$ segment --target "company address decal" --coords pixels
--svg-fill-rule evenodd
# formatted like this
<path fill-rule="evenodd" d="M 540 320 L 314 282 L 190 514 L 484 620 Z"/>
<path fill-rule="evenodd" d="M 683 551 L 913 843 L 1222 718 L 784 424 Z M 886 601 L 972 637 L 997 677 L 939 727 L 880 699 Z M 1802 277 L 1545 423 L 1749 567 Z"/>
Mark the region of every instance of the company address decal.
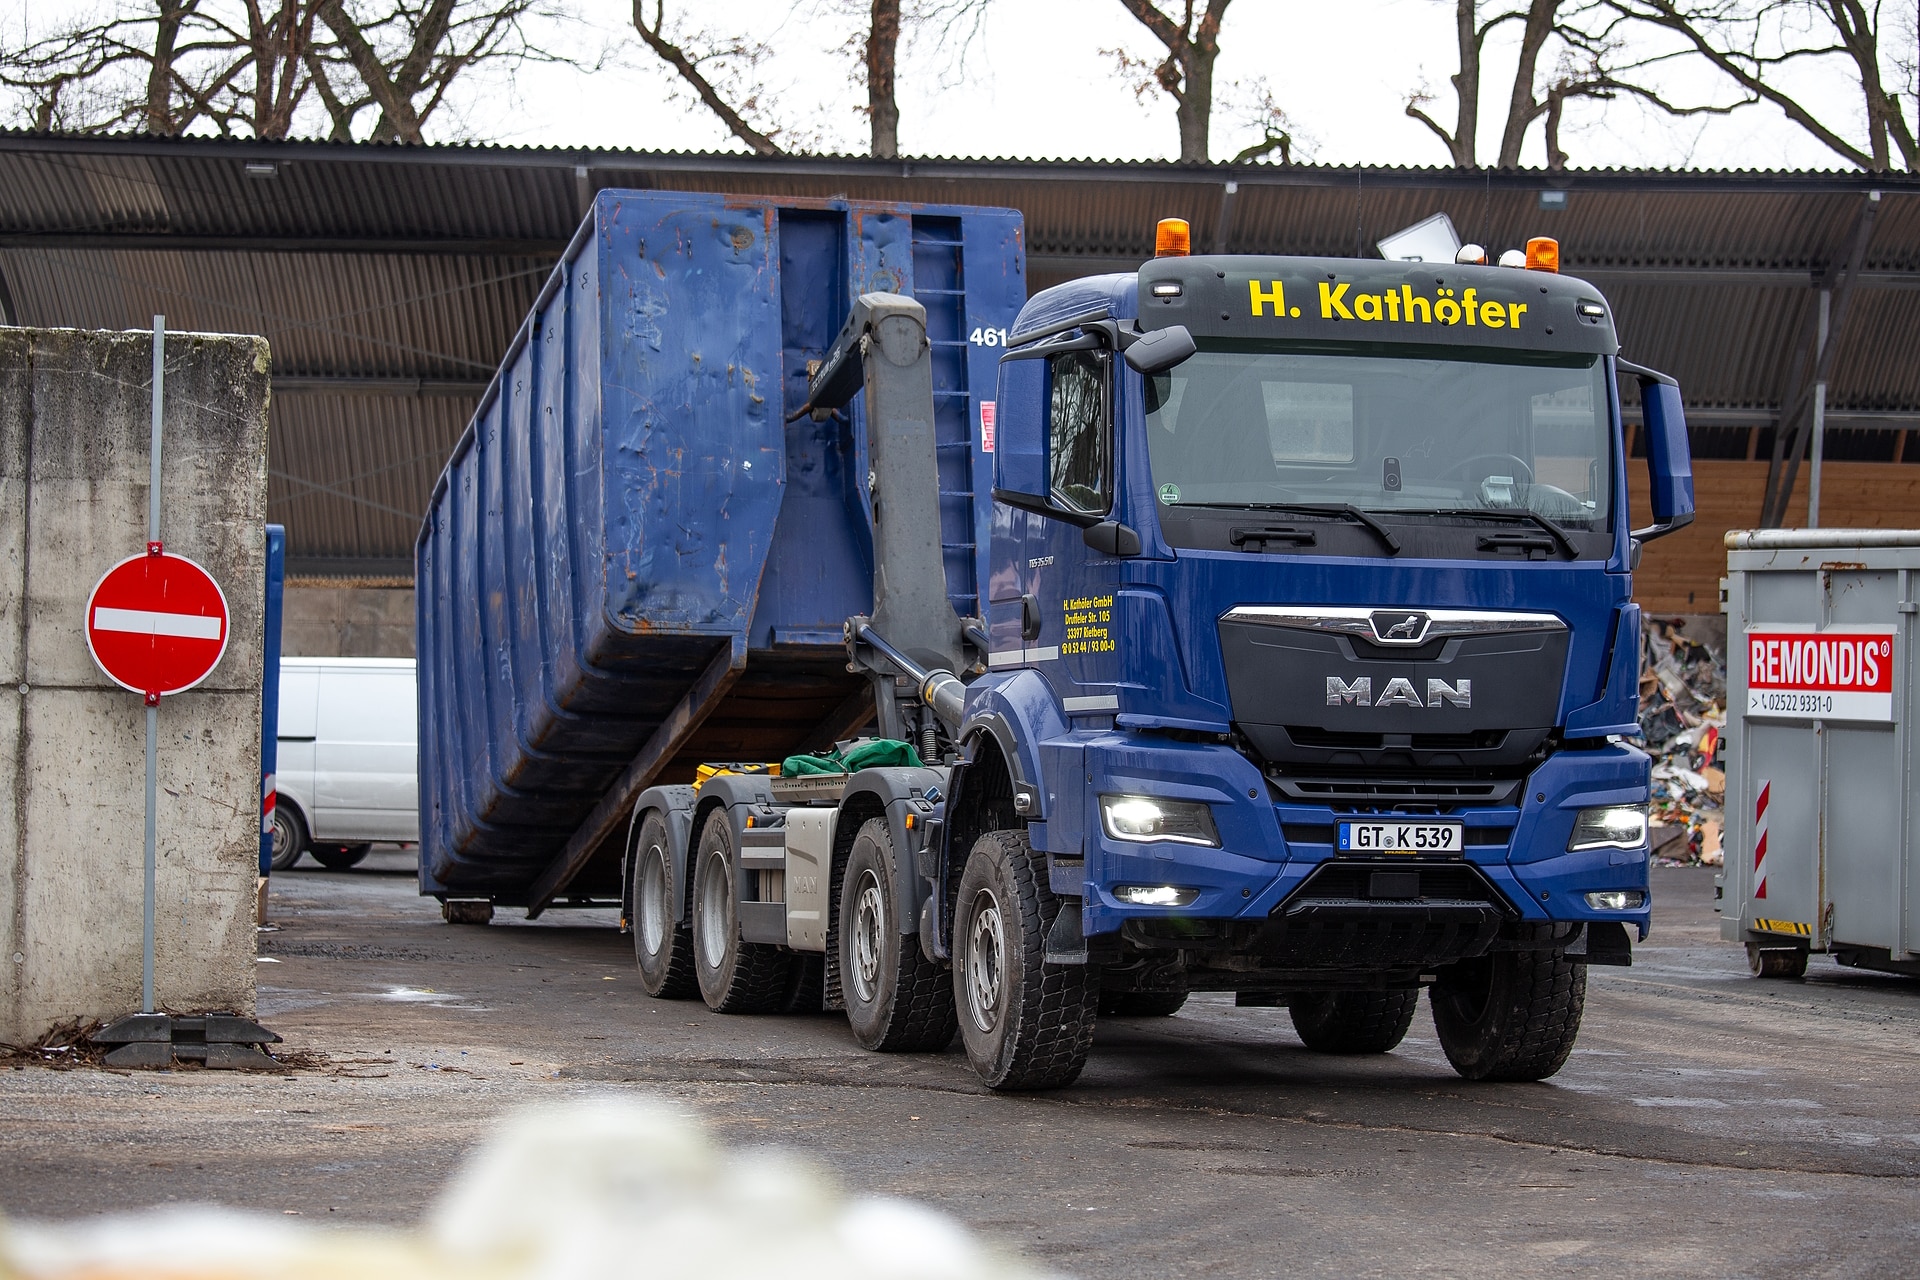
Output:
<path fill-rule="evenodd" d="M 1317 302 L 1319 319 L 1408 324 L 1463 325 L 1493 329 L 1520 328 L 1528 309 L 1527 303 L 1499 301 L 1480 297 L 1477 288 L 1437 288 L 1431 297 L 1406 284 L 1377 293 L 1352 293 L 1353 284 L 1319 282 Z M 1301 306 L 1288 303 L 1283 281 L 1248 280 L 1251 316 L 1300 318 Z"/>
<path fill-rule="evenodd" d="M 1891 722 L 1893 718 L 1893 632 L 1873 629 L 1830 629 L 1822 631 L 1771 629 L 1746 632 L 1748 715 L 1771 717 Z"/>

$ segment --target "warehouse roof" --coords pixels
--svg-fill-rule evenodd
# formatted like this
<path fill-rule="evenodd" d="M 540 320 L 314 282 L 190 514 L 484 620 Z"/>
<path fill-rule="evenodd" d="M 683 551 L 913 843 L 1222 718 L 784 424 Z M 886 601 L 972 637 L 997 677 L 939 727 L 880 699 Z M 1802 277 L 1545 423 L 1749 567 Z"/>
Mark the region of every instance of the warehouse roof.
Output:
<path fill-rule="evenodd" d="M 1467 237 L 1499 250 L 1541 233 L 1560 238 L 1566 271 L 1590 278 L 1612 301 L 1627 355 L 1675 373 L 1685 390 L 1700 447 L 1727 456 L 1764 455 L 1796 352 L 1811 346 L 1819 290 L 1841 266 L 1870 192 L 1883 192 L 1829 393 L 1832 457 L 1901 457 L 1906 427 L 1920 426 L 1920 202 L 1920 176 L 1847 172 L 1537 171 L 838 157 L 0 134 L 0 318 L 23 324 L 132 328 L 163 312 L 173 328 L 260 332 L 272 341 L 275 364 L 271 512 L 287 524 L 295 573 L 405 577 L 416 520 L 445 455 L 595 190 L 627 187 L 1014 206 L 1025 213 L 1032 288 L 1100 270 L 1131 269 L 1150 253 L 1157 218 L 1187 217 L 1199 251 L 1334 255 L 1369 253 L 1379 236 L 1444 209 Z"/>

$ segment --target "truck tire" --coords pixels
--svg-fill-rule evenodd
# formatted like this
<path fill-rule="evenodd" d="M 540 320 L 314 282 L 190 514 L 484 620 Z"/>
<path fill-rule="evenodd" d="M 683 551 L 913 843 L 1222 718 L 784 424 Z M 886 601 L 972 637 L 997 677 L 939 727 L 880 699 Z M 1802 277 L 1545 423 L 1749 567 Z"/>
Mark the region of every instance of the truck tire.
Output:
<path fill-rule="evenodd" d="M 1188 991 L 1167 992 L 1149 991 L 1103 991 L 1098 1001 L 1098 1013 L 1102 1016 L 1129 1017 L 1169 1017 L 1178 1012 L 1188 1000 Z"/>
<path fill-rule="evenodd" d="M 664 819 L 658 811 L 649 811 L 642 821 L 635 842 L 631 916 L 636 962 L 643 988 L 649 996 L 664 999 L 690 999 L 700 994 L 694 970 L 691 920 L 676 922 L 667 845 L 669 837 Z"/>
<path fill-rule="evenodd" d="M 983 834 L 972 848 L 957 891 L 952 945 L 954 994 L 963 1042 L 976 1073 L 993 1090 L 1053 1089 L 1073 1083 L 1083 1068 L 1092 1043 L 1099 997 L 1097 968 L 1087 965 L 1045 965 L 1044 943 L 1060 907 L 1048 884 L 1044 859 L 1036 858 L 1023 831 L 1002 831 Z"/>
<path fill-rule="evenodd" d="M 1749 942 L 1746 946 L 1750 975 L 1759 978 L 1801 979 L 1805 977 L 1809 955 L 1809 949 L 1796 947 L 1783 948 L 1765 947 Z"/>
<path fill-rule="evenodd" d="M 1470 1080 L 1529 1081 L 1550 1077 L 1563 1066 L 1572 1049 L 1582 1017 L 1586 984 L 1585 966 L 1570 963 L 1559 950 L 1497 952 L 1441 968 L 1429 996 L 1439 1044 L 1457 1073 Z"/>
<path fill-rule="evenodd" d="M 786 1000 L 791 956 L 776 945 L 748 943 L 742 940 L 737 909 L 737 878 L 731 826 L 724 809 L 715 809 L 708 817 L 696 848 L 691 907 L 694 972 L 701 995 L 710 1009 L 719 1013 L 765 1013 L 778 1011 Z"/>
<path fill-rule="evenodd" d="M 283 799 L 276 799 L 271 850 L 271 868 L 279 872 L 293 868 L 308 847 L 309 839 L 306 824 L 298 809 Z"/>
<path fill-rule="evenodd" d="M 883 1052 L 941 1051 L 950 1043 L 957 1029 L 952 980 L 938 965 L 922 954 L 917 933 L 903 936 L 898 926 L 894 878 L 896 870 L 887 820 L 874 817 L 862 825 L 854 839 L 842 877 L 838 917 L 839 961 L 846 1015 L 856 1040 L 866 1049 Z"/>
<path fill-rule="evenodd" d="M 1385 1053 L 1396 1047 L 1404 1038 L 1416 1011 L 1419 992 L 1417 988 L 1404 990 L 1319 992 L 1301 992 L 1290 995 L 1288 1007 L 1295 1030 L 1306 1047 L 1315 1052 L 1344 1055 Z"/>
<path fill-rule="evenodd" d="M 357 865 L 371 853 L 371 843 L 348 845 L 313 845 L 310 851 L 317 862 L 324 868 L 331 871 L 346 871 Z"/>

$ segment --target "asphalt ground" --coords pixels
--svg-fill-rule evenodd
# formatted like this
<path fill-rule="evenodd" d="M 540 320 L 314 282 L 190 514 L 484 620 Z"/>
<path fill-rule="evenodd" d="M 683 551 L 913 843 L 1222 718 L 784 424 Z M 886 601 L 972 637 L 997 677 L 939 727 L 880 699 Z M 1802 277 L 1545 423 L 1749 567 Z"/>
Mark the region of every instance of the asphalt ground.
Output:
<path fill-rule="evenodd" d="M 271 933 L 262 934 L 259 1015 L 310 1063 L 283 1077 L 200 1071 L 0 1070 L 0 1208 L 19 1217 L 60 1218 L 158 1203 L 208 1200 L 336 1220 L 411 1222 L 473 1143 L 509 1108 L 602 1091 L 645 1091 L 692 1110 L 730 1144 L 776 1144 L 805 1153 L 860 1190 L 917 1197 L 1061 1270 L 1084 1277 L 1623 1272 L 1645 1275 L 1901 1275 L 1920 1271 L 1920 982 L 1841 969 L 1819 956 L 1804 982 L 1749 979 L 1740 950 L 1718 940 L 1710 870 L 1657 868 L 1654 934 L 1629 969 L 1593 969 L 1580 1045 L 1561 1074 L 1540 1085 L 1467 1084 L 1446 1066 L 1424 1006 L 1400 1049 L 1374 1058 L 1323 1058 L 1302 1048 L 1284 1010 L 1235 1009 L 1230 997 L 1198 996 L 1173 1019 L 1105 1020 L 1081 1082 L 1053 1095 L 995 1096 L 978 1085 L 961 1054 L 882 1056 L 859 1051 L 839 1016 L 720 1017 L 693 1003 L 648 1000 L 609 912 L 554 913 L 533 922 L 499 916 L 489 928 L 447 926 L 414 890 L 408 854 L 380 852 L 352 873 L 295 870 L 274 877 Z"/>

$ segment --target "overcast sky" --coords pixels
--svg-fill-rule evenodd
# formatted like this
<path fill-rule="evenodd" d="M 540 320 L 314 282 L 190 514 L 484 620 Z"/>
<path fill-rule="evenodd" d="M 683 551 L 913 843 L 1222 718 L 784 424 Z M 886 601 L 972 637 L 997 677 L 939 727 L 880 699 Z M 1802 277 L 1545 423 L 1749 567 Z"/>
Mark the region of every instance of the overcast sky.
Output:
<path fill-rule="evenodd" d="M 1169 159 L 1179 152 L 1172 103 L 1156 93 L 1140 101 L 1109 49 L 1155 58 L 1160 46 L 1113 0 L 993 0 L 977 36 L 961 56 L 957 40 L 910 37 L 900 71 L 901 147 L 907 155 Z M 1404 112 L 1408 94 L 1425 84 L 1436 96 L 1430 112 L 1450 123 L 1455 62 L 1452 0 L 1236 0 L 1224 25 L 1212 157 L 1224 161 L 1261 135 L 1246 123 L 1244 107 L 1264 84 L 1296 124 L 1297 157 L 1341 164 L 1437 165 L 1449 162 L 1441 142 Z M 589 75 L 563 66 L 527 66 L 512 78 L 497 66 L 468 75 L 428 130 L 438 141 L 459 138 L 524 145 L 696 149 L 740 147 L 631 33 L 631 0 L 563 0 L 582 18 L 541 38 L 579 52 L 612 51 L 603 68 Z M 812 149 L 865 152 L 866 138 L 852 53 L 865 0 L 670 0 L 668 5 L 738 29 L 778 50 L 761 72 L 772 119 Z M 1672 120 L 1625 102 L 1571 107 L 1563 141 L 1573 167 L 1843 168 L 1844 163 L 1768 107 L 1703 122 Z M 1481 161 L 1494 158 L 1512 74 L 1511 41 L 1491 44 L 1482 93 Z M 1835 66 L 1803 76 L 1801 96 L 1849 135 L 1858 136 L 1857 92 Z M 111 0 L 16 0 L 7 35 L 29 26 L 44 30 L 63 11 L 96 11 Z M 1694 100 L 1730 95 L 1712 73 L 1696 65 L 1664 84 L 1671 96 Z M 1538 123 L 1529 134 L 1523 163 L 1543 164 L 1544 146 Z M 1889 16 L 1910 43 L 1913 5 Z"/>
<path fill-rule="evenodd" d="M 1140 102 L 1106 50 L 1122 47 L 1150 57 L 1159 46 L 1114 0 L 997 0 L 961 65 L 954 45 L 915 39 L 903 58 L 899 91 L 902 151 L 914 155 L 1020 157 L 1173 158 L 1178 151 L 1172 104 L 1157 93 Z M 1295 123 L 1309 157 L 1332 163 L 1445 164 L 1448 156 L 1437 138 L 1404 113 L 1408 93 L 1425 83 L 1436 95 L 1432 113 L 1449 123 L 1455 62 L 1452 0 L 1237 0 L 1225 22 L 1218 72 L 1214 159 L 1227 159 L 1257 137 L 1234 106 L 1262 78 Z M 601 38 L 625 46 L 615 63 L 589 77 L 561 68 L 526 68 L 513 91 L 463 95 L 462 118 L 472 135 L 523 144 L 689 149 L 733 146 L 724 130 L 630 34 L 626 0 L 580 0 L 587 22 L 575 39 Z M 1621 102 L 1576 111 L 1562 139 L 1574 166 L 1843 167 L 1843 163 L 1768 107 L 1702 123 L 1672 121 Z M 864 152 L 863 89 L 852 80 L 853 59 L 841 51 L 857 25 L 824 0 L 793 6 L 780 0 L 734 0 L 723 8 L 732 20 L 781 51 L 763 70 L 776 116 L 828 148 Z M 1482 161 L 1496 152 L 1513 65 L 1509 45 L 1494 42 L 1482 99 Z M 1841 75 L 1807 76 L 1804 93 L 1849 126 L 1858 114 Z M 1670 89 L 1699 99 L 1724 88 L 1698 70 L 1669 80 Z M 1544 163 L 1539 125 L 1530 132 L 1525 164 Z"/>

